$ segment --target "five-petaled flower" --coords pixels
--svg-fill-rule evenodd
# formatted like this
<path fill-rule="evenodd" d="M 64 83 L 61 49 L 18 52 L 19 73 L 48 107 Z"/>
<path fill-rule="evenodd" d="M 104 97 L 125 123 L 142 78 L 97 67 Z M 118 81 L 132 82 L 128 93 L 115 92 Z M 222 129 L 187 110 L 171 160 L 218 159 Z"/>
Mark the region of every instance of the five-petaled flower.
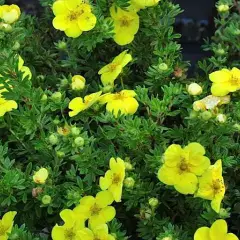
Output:
<path fill-rule="evenodd" d="M 198 190 L 196 194 L 196 197 L 200 197 L 206 199 L 211 200 L 211 205 L 214 211 L 219 212 L 222 199 L 224 198 L 225 190 L 224 180 L 222 176 L 222 161 L 218 160 L 215 164 L 210 166 L 208 170 L 199 178 L 199 186 Z"/>
<path fill-rule="evenodd" d="M 113 59 L 113 61 L 105 66 L 99 70 L 98 74 L 102 75 L 101 76 L 101 79 L 103 86 L 109 86 L 107 85 L 113 86 L 114 84 L 114 82 L 122 71 L 125 66 L 132 60 L 132 56 L 126 52 L 128 51 L 126 50 Z"/>
<path fill-rule="evenodd" d="M 198 184 L 198 180 L 197 176 L 201 176 L 210 165 L 210 161 L 205 155 L 205 150 L 203 146 L 196 142 L 194 142 L 189 144 L 183 148 L 179 145 L 173 144 L 168 147 L 164 154 L 164 162 L 163 166 L 159 169 L 158 173 L 158 177 L 160 181 L 168 185 L 174 186 L 177 191 L 183 194 L 192 194 L 196 192 Z"/>
<path fill-rule="evenodd" d="M 93 93 L 84 97 L 84 101 L 81 97 L 77 97 L 73 99 L 69 102 L 69 109 L 73 111 L 71 111 L 69 112 L 69 116 L 72 117 L 76 116 L 76 115 L 85 110 L 89 108 L 95 103 L 98 101 L 102 93 L 100 90 L 99 92 Z"/>
<path fill-rule="evenodd" d="M 115 216 L 116 212 L 114 207 L 108 205 L 111 205 L 113 201 L 113 197 L 111 193 L 108 191 L 102 191 L 98 193 L 97 193 L 96 197 L 91 196 L 87 196 L 83 197 L 80 201 L 80 203 L 74 210 L 75 213 L 84 217 L 86 220 L 89 219 L 89 225 L 91 228 L 95 228 L 99 225 L 104 224 L 112 220 Z"/>
<path fill-rule="evenodd" d="M 110 234 L 109 234 L 108 230 L 108 226 L 106 224 L 102 224 L 92 229 L 86 228 L 80 230 L 80 240 L 111 240 L 115 240 L 115 238 Z"/>
<path fill-rule="evenodd" d="M 65 34 L 69 37 L 75 38 L 79 37 L 82 33 L 84 31 L 88 31 L 92 30 L 95 26 L 97 21 L 96 17 L 92 12 L 91 6 L 83 1 L 84 0 L 58 0 L 56 1 L 55 1 L 52 7 L 55 17 L 53 20 L 53 24 L 54 28 L 65 32 Z"/>
<path fill-rule="evenodd" d="M 5 213 L 0 221 L 0 239 L 2 240 L 6 240 L 8 239 L 8 235 L 11 233 L 14 222 L 14 218 L 17 213 L 18 212 L 12 211 Z"/>
<path fill-rule="evenodd" d="M 85 223 L 84 218 L 80 215 L 76 215 L 76 213 L 74 213 L 74 211 L 68 209 L 64 209 L 66 210 L 61 211 L 60 215 L 64 223 L 62 226 L 57 225 L 57 224 L 53 227 L 52 232 L 52 239 L 55 240 L 79 240 L 81 235 L 79 231 L 85 227 Z"/>
<path fill-rule="evenodd" d="M 109 112 L 113 113 L 113 114 L 116 118 L 119 114 L 122 115 L 133 115 L 137 110 L 139 105 L 136 99 L 134 98 L 136 95 L 135 91 L 131 90 L 122 90 L 121 92 L 109 94 L 110 93 L 101 96 L 101 97 L 99 100 L 100 104 L 107 104 L 106 106 L 106 110 Z"/>
<path fill-rule="evenodd" d="M 213 82 L 211 89 L 212 94 L 215 96 L 224 96 L 231 92 L 234 92 L 239 90 L 240 88 L 240 69 L 239 69 L 235 67 L 231 69 L 233 70 L 224 69 L 217 71 L 214 72 L 209 75 L 210 80 Z"/>
<path fill-rule="evenodd" d="M 21 14 L 20 8 L 17 5 L 13 4 L 11 5 L 4 5 L 0 6 L 0 19 L 2 19 L 5 23 L 10 24 L 11 24 L 17 21 L 19 18 Z"/>
<path fill-rule="evenodd" d="M 47 169 L 45 168 L 41 168 L 36 172 L 34 173 L 33 177 L 33 181 L 38 184 L 45 184 L 45 183 L 47 179 L 49 174 Z"/>
<path fill-rule="evenodd" d="M 100 178 L 100 187 L 103 191 L 104 190 L 108 189 L 109 192 L 111 192 L 116 202 L 120 202 L 121 200 L 123 183 L 125 176 L 125 165 L 124 161 L 120 158 L 117 158 L 116 160 L 113 158 L 111 158 L 109 163 L 110 169 L 105 174 L 105 176 Z"/>
<path fill-rule="evenodd" d="M 202 227 L 198 229 L 195 233 L 194 238 L 194 240 L 238 240 L 238 238 L 235 234 L 231 233 L 228 233 L 228 227 L 226 221 L 222 219 L 215 221 L 210 228 L 206 227 Z"/>
<path fill-rule="evenodd" d="M 110 9 L 110 13 L 114 23 L 114 33 L 115 33 L 114 37 L 114 41 L 119 45 L 126 45 L 132 42 L 134 39 L 135 34 L 138 32 L 139 26 L 139 17 L 137 13 L 133 10 L 131 10 L 125 11 L 118 7 L 112 6 Z"/>

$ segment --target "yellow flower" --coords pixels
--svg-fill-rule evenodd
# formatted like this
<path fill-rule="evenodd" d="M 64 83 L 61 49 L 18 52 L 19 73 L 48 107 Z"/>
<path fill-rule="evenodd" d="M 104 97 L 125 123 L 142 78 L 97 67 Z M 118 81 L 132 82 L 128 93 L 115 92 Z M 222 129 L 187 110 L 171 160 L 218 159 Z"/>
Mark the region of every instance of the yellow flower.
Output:
<path fill-rule="evenodd" d="M 202 88 L 199 84 L 195 83 L 191 83 L 187 88 L 188 93 L 191 95 L 196 96 L 201 94 L 202 92 Z"/>
<path fill-rule="evenodd" d="M 222 219 L 215 221 L 210 228 L 206 227 L 202 227 L 198 229 L 195 233 L 194 238 L 194 240 L 238 240 L 238 238 L 235 234 L 229 233 L 228 232 L 228 227 L 226 221 Z"/>
<path fill-rule="evenodd" d="M 58 134 L 63 135 L 61 136 L 66 136 L 70 134 L 71 130 L 71 127 L 68 125 L 66 124 L 62 127 L 58 127 L 57 130 Z"/>
<path fill-rule="evenodd" d="M 32 78 L 32 74 L 29 68 L 25 66 L 24 65 L 24 61 L 20 55 L 19 54 L 18 66 L 18 70 L 22 72 L 23 74 L 23 79 L 27 77 L 29 78 L 27 79 L 31 79 Z"/>
<path fill-rule="evenodd" d="M 83 197 L 80 201 L 80 205 L 77 206 L 74 210 L 74 212 L 78 215 L 84 216 L 85 219 L 89 219 L 89 225 L 91 228 L 95 228 L 95 227 L 106 223 L 112 220 L 115 216 L 116 212 L 114 207 L 108 205 L 111 205 L 113 201 L 113 197 L 111 193 L 108 191 L 102 191 L 97 194 L 95 198 L 92 196 L 87 196 Z"/>
<path fill-rule="evenodd" d="M 7 100 L 0 95 L 0 117 L 4 116 L 6 112 L 9 112 L 13 110 L 13 109 L 17 109 L 18 105 L 17 104 L 14 100 Z"/>
<path fill-rule="evenodd" d="M 132 56 L 126 52 L 128 51 L 126 50 L 113 59 L 113 61 L 109 64 L 100 69 L 98 73 L 99 74 L 101 75 L 101 79 L 103 86 L 109 86 L 107 85 L 113 86 L 114 84 L 114 82 L 122 71 L 125 66 L 132 60 Z"/>
<path fill-rule="evenodd" d="M 209 77 L 210 79 L 213 83 L 211 89 L 212 94 L 215 96 L 224 96 L 231 92 L 234 92 L 240 89 L 240 71 L 239 69 L 234 67 L 231 71 L 227 69 L 223 69 L 219 71 L 216 71 L 210 74 Z"/>
<path fill-rule="evenodd" d="M 17 213 L 18 212 L 12 211 L 5 213 L 0 221 L 0 239 L 2 240 L 6 240 L 8 239 L 8 235 L 11 233 L 14 222 L 14 218 Z"/>
<path fill-rule="evenodd" d="M 205 150 L 203 146 L 196 142 L 188 144 L 183 150 L 180 145 L 173 144 L 168 147 L 164 154 L 164 162 L 163 166 L 159 169 L 158 173 L 158 177 L 160 181 L 168 185 L 173 185 L 177 191 L 183 194 L 193 194 L 197 190 L 198 180 L 197 176 L 201 176 L 210 165 L 210 161 L 205 155 Z"/>
<path fill-rule="evenodd" d="M 195 111 L 206 110 L 211 110 L 215 108 L 224 104 L 228 104 L 230 101 L 230 97 L 229 95 L 221 97 L 213 96 L 214 95 L 210 95 L 200 100 L 194 102 L 193 104 L 193 108 Z"/>
<path fill-rule="evenodd" d="M 80 90 L 84 89 L 86 81 L 84 77 L 80 75 L 76 75 L 72 77 L 72 82 L 71 86 L 73 90 Z"/>
<path fill-rule="evenodd" d="M 35 183 L 41 184 L 45 184 L 45 183 L 47 179 L 49 174 L 48 175 L 48 170 L 46 168 L 42 168 L 40 169 L 36 172 L 34 173 L 33 180 Z"/>
<path fill-rule="evenodd" d="M 132 90 L 122 90 L 121 92 L 112 94 L 106 94 L 101 97 L 99 101 L 102 105 L 103 104 L 107 103 L 106 108 L 106 109 L 108 112 L 112 112 L 115 117 L 117 117 L 119 113 L 122 115 L 133 115 L 137 110 L 139 105 L 137 101 L 134 97 L 136 96 L 136 93 Z"/>
<path fill-rule="evenodd" d="M 69 37 L 75 38 L 79 37 L 82 33 L 84 31 L 89 31 L 95 27 L 96 23 L 97 20 L 95 15 L 91 12 L 91 6 L 83 1 L 84 0 L 58 0 L 56 1 L 55 1 L 52 7 L 55 17 L 53 20 L 53 24 L 54 28 L 65 32 L 65 34 Z"/>
<path fill-rule="evenodd" d="M 122 10 L 122 9 L 118 7 L 112 6 L 110 9 L 110 13 L 114 23 L 114 31 L 115 35 L 114 36 L 114 41 L 119 45 L 125 45 L 131 43 L 134 39 L 135 34 L 138 32 L 139 26 L 139 17 L 135 11 L 129 9 L 128 11 Z"/>
<path fill-rule="evenodd" d="M 115 240 L 115 238 L 111 235 L 108 232 L 108 226 L 105 224 L 101 225 L 100 225 L 92 229 L 92 230 L 88 228 L 83 228 L 85 229 L 80 230 L 80 240 L 111 240 Z"/>
<path fill-rule="evenodd" d="M 4 5 L 0 6 L 0 18 L 6 23 L 11 24 L 17 21 L 19 18 L 21 14 L 20 8 L 17 5 L 13 4 L 11 5 Z"/>
<path fill-rule="evenodd" d="M 222 176 L 222 161 L 218 160 L 215 164 L 210 166 L 208 170 L 199 178 L 199 186 L 198 190 L 196 194 L 196 197 L 200 197 L 204 199 L 211 200 L 211 205 L 214 211 L 219 212 L 222 199 L 224 198 L 225 190 L 224 180 Z"/>
<path fill-rule="evenodd" d="M 100 91 L 86 96 L 84 97 L 84 101 L 81 97 L 77 97 L 70 101 L 69 105 L 69 109 L 73 110 L 69 112 L 69 116 L 71 117 L 75 116 L 79 113 L 89 108 L 95 103 L 99 100 L 100 97 L 102 92 Z"/>
<path fill-rule="evenodd" d="M 160 0 L 131 0 L 131 3 L 132 5 L 137 11 L 141 9 L 146 9 L 144 8 L 149 7 L 156 6 L 159 2 Z"/>
<path fill-rule="evenodd" d="M 109 167 L 110 165 L 110 170 L 108 170 L 105 174 L 105 176 L 100 178 L 100 188 L 103 190 L 107 190 L 112 193 L 113 197 L 116 202 L 120 202 L 121 200 L 123 183 L 125 176 L 125 165 L 124 161 L 120 158 L 115 159 L 111 157 Z"/>
<path fill-rule="evenodd" d="M 76 215 L 72 210 L 66 209 L 62 211 L 61 211 L 60 215 L 63 221 L 64 221 L 64 225 L 60 226 L 56 224 L 52 230 L 52 239 L 55 240 L 79 240 L 80 238 L 80 230 L 84 228 L 84 218 L 80 215 Z"/>

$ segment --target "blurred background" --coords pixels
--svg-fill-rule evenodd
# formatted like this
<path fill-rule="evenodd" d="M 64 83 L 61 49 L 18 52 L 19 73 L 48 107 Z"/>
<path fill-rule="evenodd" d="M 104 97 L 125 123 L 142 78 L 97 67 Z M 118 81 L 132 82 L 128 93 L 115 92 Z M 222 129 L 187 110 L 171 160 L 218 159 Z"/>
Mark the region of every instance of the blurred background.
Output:
<path fill-rule="evenodd" d="M 182 9 L 185 11 L 177 17 L 175 25 L 175 31 L 181 34 L 183 36 L 180 40 L 183 50 L 184 60 L 187 60 L 191 62 L 193 68 L 197 61 L 208 55 L 208 53 L 202 51 L 201 46 L 204 42 L 204 38 L 205 39 L 212 36 L 214 32 L 214 18 L 216 15 L 215 0 L 199 0 L 201 1 L 193 0 L 173 0 L 173 2 L 179 4 Z M 41 8 L 38 0 L 6 0 L 6 3 L 9 4 L 13 3 L 17 4 L 28 13 L 34 15 L 40 14 L 40 10 Z"/>

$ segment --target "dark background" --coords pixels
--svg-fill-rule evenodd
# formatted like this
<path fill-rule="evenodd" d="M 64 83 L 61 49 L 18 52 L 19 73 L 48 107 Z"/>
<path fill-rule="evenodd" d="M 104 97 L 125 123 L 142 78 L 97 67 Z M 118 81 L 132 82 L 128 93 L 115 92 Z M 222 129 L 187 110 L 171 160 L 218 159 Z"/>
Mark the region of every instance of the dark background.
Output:
<path fill-rule="evenodd" d="M 173 2 L 179 4 L 184 11 L 176 20 L 175 31 L 182 34 L 182 38 L 180 40 L 183 50 L 184 60 L 187 60 L 191 62 L 193 68 L 197 61 L 208 55 L 208 53 L 204 52 L 201 47 L 204 42 L 203 40 L 207 38 L 212 36 L 214 32 L 214 18 L 216 15 L 215 0 L 173 0 Z M 39 14 L 40 6 L 37 0 L 6 0 L 6 3 L 15 3 L 19 5 L 23 9 L 30 14 L 36 15 Z"/>

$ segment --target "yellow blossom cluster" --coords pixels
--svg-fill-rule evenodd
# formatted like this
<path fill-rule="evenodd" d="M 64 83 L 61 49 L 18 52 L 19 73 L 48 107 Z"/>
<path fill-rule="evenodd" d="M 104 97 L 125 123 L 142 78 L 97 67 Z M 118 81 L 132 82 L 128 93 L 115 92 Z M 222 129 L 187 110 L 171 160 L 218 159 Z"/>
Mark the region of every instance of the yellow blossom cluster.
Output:
<path fill-rule="evenodd" d="M 93 29 L 95 27 L 97 20 L 96 16 L 92 13 L 92 9 L 91 5 L 82 0 L 58 0 L 56 1 L 55 1 L 52 7 L 53 12 L 55 16 L 53 20 L 53 24 L 54 28 L 65 32 L 65 34 L 69 37 L 76 38 L 80 36 L 84 31 L 89 31 Z"/>
<path fill-rule="evenodd" d="M 210 161 L 208 157 L 205 156 L 205 150 L 203 146 L 196 142 L 194 142 L 189 144 L 183 148 L 179 145 L 175 144 L 170 145 L 167 149 L 164 154 L 164 163 L 158 172 L 158 177 L 160 181 L 167 185 L 173 186 L 179 192 L 183 194 L 193 194 L 197 197 L 200 197 L 211 201 L 211 205 L 214 211 L 219 212 L 221 203 L 225 193 L 225 189 L 224 180 L 222 176 L 222 163 L 219 159 L 214 165 L 210 165 Z"/>
<path fill-rule="evenodd" d="M 0 19 L 2 19 L 5 24 L 12 24 L 18 20 L 21 14 L 20 8 L 17 5 L 13 4 L 11 5 L 1 5 L 0 8 Z"/>
<path fill-rule="evenodd" d="M 109 163 L 110 169 L 105 174 L 105 176 L 100 178 L 100 187 L 103 191 L 98 192 L 95 197 L 91 196 L 85 196 L 80 199 L 80 204 L 76 206 L 73 210 L 65 209 L 59 214 L 64 222 L 63 226 L 55 225 L 52 231 L 52 239 L 55 240 L 85 240 L 87 239 L 92 240 L 96 239 L 101 240 L 113 240 L 116 238 L 109 233 L 108 227 L 106 223 L 110 222 L 115 217 L 116 213 L 115 208 L 111 205 L 113 201 L 120 202 L 121 200 L 123 183 L 125 176 L 125 164 L 123 160 L 119 158 L 115 159 L 111 158 Z M 84 225 L 87 220 L 88 222 L 87 227 Z"/>

